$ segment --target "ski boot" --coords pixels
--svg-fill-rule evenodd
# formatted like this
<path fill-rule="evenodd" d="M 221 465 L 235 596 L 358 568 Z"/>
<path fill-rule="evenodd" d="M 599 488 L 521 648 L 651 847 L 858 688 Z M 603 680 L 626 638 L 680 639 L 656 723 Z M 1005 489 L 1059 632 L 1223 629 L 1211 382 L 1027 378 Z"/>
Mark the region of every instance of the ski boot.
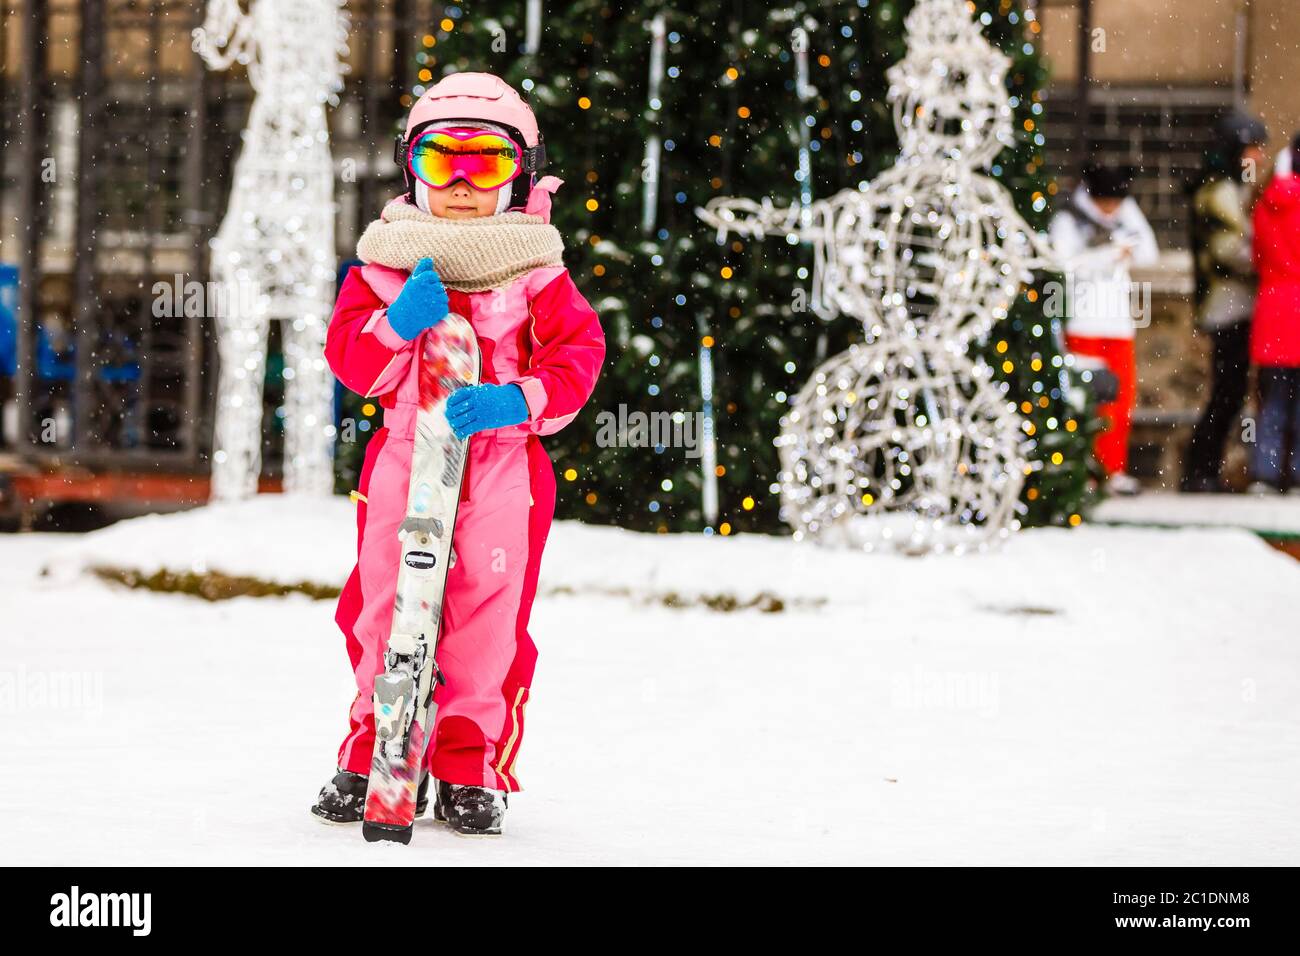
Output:
<path fill-rule="evenodd" d="M 352 772 L 340 771 L 321 791 L 316 804 L 310 811 L 327 823 L 346 824 L 361 822 L 364 817 L 368 778 Z M 422 778 L 417 792 L 416 817 L 422 816 L 428 806 L 429 775 L 425 773 Z"/>
<path fill-rule="evenodd" d="M 434 805 L 434 817 L 436 821 L 445 823 L 459 834 L 469 836 L 500 835 L 505 810 L 508 805 L 505 794 L 491 789 L 470 785 L 457 785 L 438 780 L 436 799 Z"/>
<path fill-rule="evenodd" d="M 322 788 L 316 804 L 311 807 L 311 812 L 324 822 L 334 824 L 349 824 L 359 822 L 363 819 L 368 780 L 366 776 L 347 771 L 339 771 L 333 779 Z"/>

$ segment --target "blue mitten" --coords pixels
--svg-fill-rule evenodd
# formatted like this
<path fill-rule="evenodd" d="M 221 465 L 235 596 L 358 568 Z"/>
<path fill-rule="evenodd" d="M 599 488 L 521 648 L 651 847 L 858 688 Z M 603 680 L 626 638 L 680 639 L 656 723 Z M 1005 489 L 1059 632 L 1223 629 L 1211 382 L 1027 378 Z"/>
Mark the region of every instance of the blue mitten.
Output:
<path fill-rule="evenodd" d="M 462 440 L 478 432 L 519 424 L 527 420 L 529 411 L 522 389 L 517 384 L 499 385 L 490 383 L 460 388 L 448 397 L 445 412 L 447 420 L 456 436 Z"/>
<path fill-rule="evenodd" d="M 397 297 L 388 307 L 387 316 L 390 327 L 403 339 L 410 341 L 445 318 L 449 311 L 448 297 L 445 289 L 430 260 L 427 256 L 419 261 Z"/>

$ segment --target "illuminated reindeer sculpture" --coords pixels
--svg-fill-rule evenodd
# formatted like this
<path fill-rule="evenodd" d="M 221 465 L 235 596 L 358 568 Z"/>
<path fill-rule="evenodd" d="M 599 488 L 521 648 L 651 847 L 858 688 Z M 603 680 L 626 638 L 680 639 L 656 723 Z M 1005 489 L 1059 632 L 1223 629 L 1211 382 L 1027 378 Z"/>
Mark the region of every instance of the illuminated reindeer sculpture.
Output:
<path fill-rule="evenodd" d="M 237 499 L 255 494 L 261 465 L 263 388 L 270 320 L 281 319 L 284 357 L 284 483 L 287 493 L 329 494 L 333 483 L 333 379 L 322 353 L 331 311 L 335 271 L 333 171 L 325 109 L 341 87 L 348 23 L 341 0 L 249 0 L 245 11 L 238 0 L 209 0 L 205 24 L 194 32 L 194 47 L 211 69 L 224 70 L 237 62 L 245 67 L 255 94 L 235 171 L 227 212 L 212 243 L 212 274 L 221 292 L 215 309 L 220 369 L 212 467 L 212 498 Z"/>

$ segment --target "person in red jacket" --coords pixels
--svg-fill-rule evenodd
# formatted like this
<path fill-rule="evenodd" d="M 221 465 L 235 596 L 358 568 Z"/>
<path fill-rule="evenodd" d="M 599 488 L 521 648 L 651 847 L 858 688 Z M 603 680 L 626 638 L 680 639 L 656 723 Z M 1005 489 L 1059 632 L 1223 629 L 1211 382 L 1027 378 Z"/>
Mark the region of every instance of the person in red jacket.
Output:
<path fill-rule="evenodd" d="M 569 423 L 590 397 L 606 351 L 599 320 L 562 264 L 563 239 L 549 222 L 550 198 L 561 180 L 536 175 L 546 156 L 533 112 L 509 85 L 488 73 L 457 73 L 430 87 L 412 107 L 398 151 L 408 186 L 364 232 L 356 252 L 365 265 L 348 271 L 327 334 L 326 359 L 342 384 L 384 408 L 384 425 L 368 444 L 358 490 L 358 558 L 339 601 L 336 619 L 345 636 L 357 688 L 335 774 L 311 811 L 329 823 L 361 821 L 375 737 L 372 694 L 391 629 L 400 552 L 397 529 L 405 517 L 425 333 L 453 311 L 471 321 L 481 350 L 482 384 L 460 389 L 447 401 L 446 417 L 459 438 L 472 435 L 455 532 L 455 559 L 448 572 L 437 660 L 442 677 L 418 813 L 424 809 L 429 777 L 436 783 L 434 816 L 464 834 L 499 834 L 507 793 L 520 789 L 516 765 L 537 652 L 527 629 L 556 492 L 554 469 L 538 438 Z"/>
<path fill-rule="evenodd" d="M 1258 367 L 1260 396 L 1259 417 L 1252 464 L 1253 492 L 1271 493 L 1289 486 L 1293 493 L 1300 493 L 1300 175 L 1300 134 L 1291 145 L 1288 168 L 1272 177 L 1254 211 L 1254 260 L 1260 277 L 1251 341 L 1251 359 Z"/>

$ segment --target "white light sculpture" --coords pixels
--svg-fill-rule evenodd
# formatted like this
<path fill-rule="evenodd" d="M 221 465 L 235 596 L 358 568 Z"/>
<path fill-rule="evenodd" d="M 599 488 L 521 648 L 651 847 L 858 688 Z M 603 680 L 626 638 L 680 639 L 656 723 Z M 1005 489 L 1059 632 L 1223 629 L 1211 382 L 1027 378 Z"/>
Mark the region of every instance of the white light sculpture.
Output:
<path fill-rule="evenodd" d="M 1051 247 L 1020 217 L 1006 188 L 982 172 L 1012 139 L 1010 101 L 1003 82 L 1010 60 L 986 41 L 962 0 L 919 0 L 906 20 L 908 53 L 888 71 L 888 93 L 900 142 L 899 160 L 870 183 L 816 202 L 785 207 L 740 198 L 716 198 L 698 213 L 724 237 L 729 232 L 759 237 L 773 234 L 814 244 L 814 299 L 833 314 L 848 315 L 862 322 L 867 341 L 823 363 L 789 406 L 778 440 L 782 514 L 797 536 L 869 549 L 884 545 L 908 552 L 961 551 L 1004 538 L 1018 525 L 1014 514 L 1026 467 L 1022 421 L 987 367 L 969 356 L 968 346 L 1006 316 L 1022 283 L 1032 279 L 1032 270 L 1055 265 Z"/>
<path fill-rule="evenodd" d="M 255 495 L 261 466 L 262 397 L 270 320 L 282 319 L 285 391 L 284 487 L 290 493 L 329 494 L 333 485 L 333 379 L 322 352 L 331 311 L 336 262 L 334 239 L 335 198 L 326 111 L 341 87 L 348 26 L 342 0 L 249 0 L 246 11 L 239 0 L 208 0 L 205 24 L 194 32 L 194 47 L 211 69 L 224 70 L 236 62 L 246 66 L 254 96 L 225 216 L 212 243 L 212 277 L 222 291 L 216 313 L 220 370 L 212 468 L 212 498 L 237 499 Z"/>

